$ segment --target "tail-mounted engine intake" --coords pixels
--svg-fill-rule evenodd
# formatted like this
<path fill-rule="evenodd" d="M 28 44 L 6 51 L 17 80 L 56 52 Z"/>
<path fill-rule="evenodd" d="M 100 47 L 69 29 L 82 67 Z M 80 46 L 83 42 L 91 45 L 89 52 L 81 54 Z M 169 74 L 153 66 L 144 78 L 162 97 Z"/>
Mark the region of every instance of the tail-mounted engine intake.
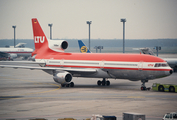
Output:
<path fill-rule="evenodd" d="M 49 48 L 55 51 L 60 52 L 64 52 L 65 48 L 66 50 L 68 46 L 68 42 L 63 40 L 48 40 L 49 44 Z"/>
<path fill-rule="evenodd" d="M 55 82 L 62 84 L 66 84 L 70 83 L 72 79 L 72 75 L 68 72 L 61 72 L 54 74 L 53 78 Z"/>

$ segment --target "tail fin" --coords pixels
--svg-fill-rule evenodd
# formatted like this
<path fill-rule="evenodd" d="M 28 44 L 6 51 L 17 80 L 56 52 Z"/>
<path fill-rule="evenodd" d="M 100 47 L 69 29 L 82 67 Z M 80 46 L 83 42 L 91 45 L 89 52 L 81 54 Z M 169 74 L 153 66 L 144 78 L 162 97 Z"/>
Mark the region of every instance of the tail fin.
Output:
<path fill-rule="evenodd" d="M 36 54 L 37 54 L 39 49 L 47 48 L 48 46 L 48 41 L 45 34 L 44 33 L 37 19 L 35 18 L 32 19 L 33 34 L 34 36 L 35 50 L 32 54 L 32 56 Z"/>
<path fill-rule="evenodd" d="M 78 40 L 78 43 L 80 48 L 80 52 L 83 53 L 92 53 L 90 51 L 85 45 L 82 41 L 83 40 Z"/>

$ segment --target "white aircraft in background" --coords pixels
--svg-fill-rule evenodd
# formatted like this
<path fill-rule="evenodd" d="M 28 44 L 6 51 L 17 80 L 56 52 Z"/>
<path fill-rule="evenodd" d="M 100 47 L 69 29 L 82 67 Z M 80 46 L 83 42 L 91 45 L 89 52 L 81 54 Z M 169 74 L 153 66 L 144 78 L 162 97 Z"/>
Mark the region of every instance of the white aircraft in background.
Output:
<path fill-rule="evenodd" d="M 3 56 L 4 56 L 4 55 L 9 57 L 10 60 L 12 60 L 18 57 L 23 57 L 24 59 L 28 59 L 26 58 L 31 57 L 31 53 L 33 52 L 33 49 L 29 48 L 25 48 L 25 46 L 23 46 L 27 43 L 20 43 L 16 45 L 15 48 L 13 46 L 0 48 L 0 55 Z"/>
<path fill-rule="evenodd" d="M 40 67 L 28 66 L 23 66 L 15 65 L 17 66 L 7 65 L 0 65 L 0 67 L 21 68 L 28 69 L 32 69 L 42 70 L 52 75 L 55 82 L 61 84 L 61 86 L 74 87 L 74 82 L 71 82 L 73 77 L 101 78 L 106 78 L 102 81 L 98 80 L 97 83 L 99 85 L 110 85 L 110 80 L 105 80 L 109 78 L 114 79 L 125 79 L 133 81 L 137 81 L 141 80 L 142 83 L 141 90 L 146 90 L 145 82 L 149 82 L 147 81 L 168 76 L 172 74 L 172 69 L 168 66 L 167 62 L 157 57 L 149 55 L 139 54 L 130 54 L 108 53 L 65 53 L 64 51 L 68 46 L 68 42 L 63 40 L 53 40 L 47 39 L 37 19 L 33 17 L 32 21 L 33 31 L 34 36 L 35 50 L 32 54 L 32 56 L 35 60 L 34 62 L 30 61 L 24 61 L 24 63 L 40 64 Z M 23 63 L 23 61 L 16 61 L 20 63 Z"/>

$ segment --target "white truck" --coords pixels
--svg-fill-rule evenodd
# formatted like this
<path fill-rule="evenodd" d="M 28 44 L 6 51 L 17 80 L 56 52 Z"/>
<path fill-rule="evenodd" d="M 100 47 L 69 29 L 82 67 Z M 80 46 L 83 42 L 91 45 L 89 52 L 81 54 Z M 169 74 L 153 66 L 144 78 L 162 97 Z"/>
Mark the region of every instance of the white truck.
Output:
<path fill-rule="evenodd" d="M 164 115 L 163 120 L 177 120 L 177 112 L 170 112 L 172 113 L 168 113 Z"/>

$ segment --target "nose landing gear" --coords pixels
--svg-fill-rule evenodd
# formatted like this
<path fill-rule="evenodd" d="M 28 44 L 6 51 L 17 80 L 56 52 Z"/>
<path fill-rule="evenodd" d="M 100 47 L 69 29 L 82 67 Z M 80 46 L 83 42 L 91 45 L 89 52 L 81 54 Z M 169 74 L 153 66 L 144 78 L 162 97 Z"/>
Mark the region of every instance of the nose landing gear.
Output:
<path fill-rule="evenodd" d="M 142 84 L 140 89 L 143 91 L 144 90 L 150 90 L 150 86 L 149 88 L 146 88 L 145 83 L 149 81 L 147 80 L 141 80 Z"/>

